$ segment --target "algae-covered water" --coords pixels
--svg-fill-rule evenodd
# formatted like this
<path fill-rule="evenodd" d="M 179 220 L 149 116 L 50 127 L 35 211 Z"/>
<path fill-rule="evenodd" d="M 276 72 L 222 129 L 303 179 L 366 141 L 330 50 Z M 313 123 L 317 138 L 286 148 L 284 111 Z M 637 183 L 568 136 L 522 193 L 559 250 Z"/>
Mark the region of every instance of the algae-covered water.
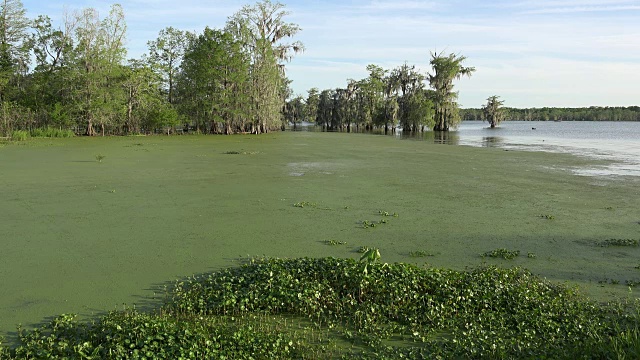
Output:
<path fill-rule="evenodd" d="M 640 282 L 640 249 L 636 247 L 600 247 L 597 243 L 609 239 L 640 239 L 640 182 L 636 176 L 613 179 L 576 176 L 571 169 L 609 162 L 562 154 L 439 145 L 426 142 L 398 141 L 392 137 L 335 133 L 289 132 L 254 136 L 203 136 L 41 139 L 0 147 L 0 286 L 0 333 L 12 337 L 18 322 L 30 327 L 60 313 L 77 313 L 86 317 L 128 305 L 146 309 L 163 301 L 163 286 L 188 275 L 234 266 L 250 256 L 295 257 L 359 257 L 359 246 L 379 247 L 384 262 L 402 261 L 458 269 L 492 263 L 508 266 L 523 266 L 546 278 L 579 285 L 586 294 L 600 300 L 640 295 L 640 288 L 627 288 L 625 281 Z M 522 252 L 515 260 L 500 260 L 479 256 L 498 247 Z M 363 223 L 384 220 L 388 222 L 364 229 Z M 397 213 L 398 217 L 384 216 L 379 212 Z M 413 257 L 419 251 L 433 256 Z M 328 245 L 330 239 L 347 244 Z"/>

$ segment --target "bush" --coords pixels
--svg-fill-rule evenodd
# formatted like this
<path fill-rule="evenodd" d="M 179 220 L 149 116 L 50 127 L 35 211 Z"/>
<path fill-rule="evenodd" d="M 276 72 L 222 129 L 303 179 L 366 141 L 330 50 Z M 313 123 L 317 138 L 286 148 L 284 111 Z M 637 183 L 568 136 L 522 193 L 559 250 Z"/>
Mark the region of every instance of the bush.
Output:
<path fill-rule="evenodd" d="M 32 137 L 55 138 L 65 138 L 74 137 L 75 133 L 71 130 L 67 129 L 62 129 L 47 127 L 45 128 L 40 128 L 34 129 L 30 132 Z"/>
<path fill-rule="evenodd" d="M 13 130 L 11 134 L 11 139 L 14 141 L 24 141 L 28 140 L 30 136 L 29 132 L 28 132 L 24 130 Z"/>
<path fill-rule="evenodd" d="M 257 259 L 241 267 L 191 277 L 176 283 L 162 308 L 152 313 L 141 313 L 131 310 L 113 312 L 89 324 L 78 323 L 72 315 L 62 315 L 43 327 L 32 331 L 20 331 L 20 345 L 12 351 L 14 358 L 192 358 L 439 358 L 509 359 L 636 358 L 640 347 L 640 319 L 638 303 L 599 304 L 583 298 L 572 289 L 543 280 L 520 268 L 506 269 L 491 266 L 468 271 L 425 268 L 399 263 L 391 264 L 369 261 L 367 273 L 355 259 Z M 8 351 L 0 346 L 0 355 Z"/>

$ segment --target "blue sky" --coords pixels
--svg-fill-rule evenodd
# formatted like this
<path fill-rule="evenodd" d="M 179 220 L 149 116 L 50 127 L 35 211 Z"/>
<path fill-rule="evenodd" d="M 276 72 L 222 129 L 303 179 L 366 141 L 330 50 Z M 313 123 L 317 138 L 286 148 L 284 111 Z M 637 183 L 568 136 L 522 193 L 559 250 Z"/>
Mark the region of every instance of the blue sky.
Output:
<path fill-rule="evenodd" d="M 390 69 L 408 62 L 426 73 L 431 50 L 459 53 L 468 57 L 466 65 L 477 67 L 474 76 L 456 82 L 461 107 L 480 107 L 490 95 L 500 95 L 507 106 L 520 107 L 559 106 L 563 107 L 640 105 L 640 0 L 516 0 L 512 1 L 448 0 L 419 1 L 415 0 L 308 0 L 281 0 L 291 13 L 287 20 L 300 25 L 303 29 L 297 38 L 305 43 L 306 51 L 286 66 L 294 92 L 304 95 L 311 86 L 322 89 L 346 86 L 347 80 L 367 77 L 365 66 L 371 63 Z M 170 26 L 189 31 L 200 31 L 206 26 L 222 28 L 227 18 L 252 0 L 122 0 L 128 27 L 128 57 L 137 58 L 146 52 L 146 42 L 156 38 L 160 29 Z M 64 13 L 88 7 L 96 8 L 105 16 L 113 1 L 89 0 L 22 0 L 30 18 L 44 13 L 58 22 Z"/>

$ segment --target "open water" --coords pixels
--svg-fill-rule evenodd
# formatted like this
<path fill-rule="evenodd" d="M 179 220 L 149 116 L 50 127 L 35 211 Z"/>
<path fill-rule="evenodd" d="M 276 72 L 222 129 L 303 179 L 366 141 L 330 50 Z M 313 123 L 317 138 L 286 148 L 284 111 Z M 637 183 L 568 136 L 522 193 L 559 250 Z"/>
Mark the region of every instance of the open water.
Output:
<path fill-rule="evenodd" d="M 455 134 L 457 143 L 461 145 L 480 146 L 533 151 L 542 151 L 568 153 L 591 158 L 609 160 L 607 164 L 572 170 L 577 174 L 591 176 L 640 176 L 640 122 L 550 122 L 508 121 L 504 122 L 497 128 L 491 129 L 486 122 L 474 121 L 462 122 Z"/>
<path fill-rule="evenodd" d="M 437 133 L 430 131 L 414 134 L 404 133 L 400 130 L 392 135 L 400 139 L 413 139 L 445 144 L 484 147 L 495 147 L 516 150 L 567 153 L 584 157 L 602 160 L 607 162 L 587 167 L 571 169 L 577 175 L 604 177 L 610 178 L 624 176 L 640 177 L 640 122 L 609 122 L 565 121 L 561 122 L 547 121 L 506 121 L 492 130 L 486 122 L 478 121 L 463 121 L 457 130 L 446 133 Z M 304 131 L 322 131 L 321 127 L 316 127 L 311 124 L 306 124 L 298 129 Z"/>

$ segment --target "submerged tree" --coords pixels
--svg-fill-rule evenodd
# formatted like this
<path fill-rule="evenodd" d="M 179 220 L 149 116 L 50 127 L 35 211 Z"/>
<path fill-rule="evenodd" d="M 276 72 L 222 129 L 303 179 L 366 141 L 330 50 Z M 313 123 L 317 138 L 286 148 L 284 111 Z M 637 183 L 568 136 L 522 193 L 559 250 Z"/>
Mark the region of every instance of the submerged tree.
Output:
<path fill-rule="evenodd" d="M 206 27 L 204 32 L 193 39 L 187 48 L 182 62 L 180 75 L 178 83 L 178 91 L 183 111 L 195 120 L 197 131 L 208 125 L 211 133 L 219 133 L 232 134 L 237 129 L 244 130 L 244 121 L 247 117 L 245 111 L 247 102 L 246 95 L 249 63 L 246 54 L 242 51 L 241 44 L 233 38 L 231 34 Z"/>
<path fill-rule="evenodd" d="M 470 76 L 475 71 L 475 67 L 465 67 L 461 64 L 466 60 L 466 56 L 458 55 L 452 53 L 445 57 L 442 53 L 431 53 L 431 59 L 430 63 L 434 72 L 428 74 L 429 83 L 434 91 L 435 120 L 434 131 L 448 131 L 451 127 L 455 127 L 460 120 L 458 112 L 457 96 L 457 92 L 453 91 L 453 80 L 458 79 L 464 76 Z"/>
<path fill-rule="evenodd" d="M 269 0 L 265 0 L 252 6 L 245 6 L 228 20 L 226 30 L 234 35 L 242 43 L 251 57 L 251 85 L 250 92 L 252 108 L 251 115 L 253 127 L 252 132 L 266 132 L 281 125 L 282 110 L 284 106 L 285 98 L 282 93 L 284 84 L 286 84 L 283 62 L 290 61 L 294 54 L 304 51 L 304 45 L 298 41 L 287 43 L 286 39 L 293 37 L 302 29 L 296 24 L 286 22 L 285 17 L 290 13 L 284 10 L 285 6 L 279 2 L 273 3 Z"/>
<path fill-rule="evenodd" d="M 504 101 L 499 99 L 499 96 L 493 95 L 487 99 L 487 103 L 481 107 L 485 116 L 485 120 L 489 123 L 491 128 L 495 128 L 500 122 L 504 120 L 505 115 L 503 107 Z"/>

